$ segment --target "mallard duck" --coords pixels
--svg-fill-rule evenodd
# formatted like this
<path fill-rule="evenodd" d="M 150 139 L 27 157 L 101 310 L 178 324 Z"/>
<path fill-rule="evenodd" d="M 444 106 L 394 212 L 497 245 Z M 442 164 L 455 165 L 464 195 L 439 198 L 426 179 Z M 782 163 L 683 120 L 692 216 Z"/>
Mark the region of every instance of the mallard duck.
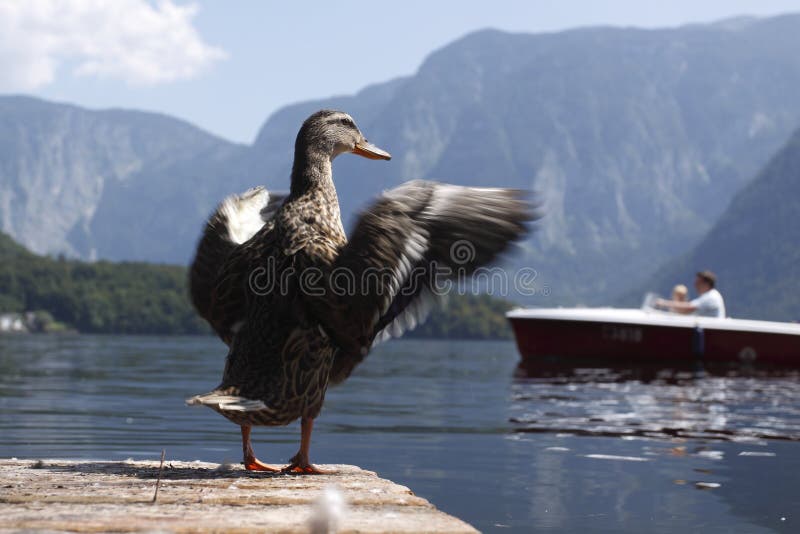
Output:
<path fill-rule="evenodd" d="M 521 192 L 507 189 L 463 187 L 426 181 L 413 181 L 386 192 L 360 215 L 349 242 L 343 229 L 331 163 L 339 155 L 348 152 L 372 159 L 389 160 L 390 154 L 368 142 L 348 113 L 325 110 L 310 115 L 297 134 L 289 195 L 284 198 L 258 188 L 224 200 L 208 221 L 190 271 L 190 291 L 195 308 L 229 347 L 221 384 L 211 392 L 187 399 L 188 404 L 208 406 L 241 427 L 244 464 L 247 470 L 279 471 L 256 458 L 250 440 L 252 425 L 285 425 L 301 419 L 301 439 L 299 451 L 282 471 L 313 474 L 322 472 L 309 461 L 309 449 L 314 420 L 320 413 L 328 386 L 344 381 L 380 339 L 399 336 L 424 318 L 443 281 L 467 275 L 488 262 L 525 233 L 530 208 Z"/>

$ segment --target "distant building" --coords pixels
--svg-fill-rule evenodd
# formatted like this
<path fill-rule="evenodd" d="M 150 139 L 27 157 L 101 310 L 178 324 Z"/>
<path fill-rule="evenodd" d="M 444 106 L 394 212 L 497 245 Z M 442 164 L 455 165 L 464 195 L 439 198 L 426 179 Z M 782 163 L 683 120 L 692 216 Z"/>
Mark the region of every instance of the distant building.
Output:
<path fill-rule="evenodd" d="M 3 314 L 0 314 L 0 333 L 23 333 L 28 332 L 24 319 L 21 314 L 13 313 L 7 313 Z"/>

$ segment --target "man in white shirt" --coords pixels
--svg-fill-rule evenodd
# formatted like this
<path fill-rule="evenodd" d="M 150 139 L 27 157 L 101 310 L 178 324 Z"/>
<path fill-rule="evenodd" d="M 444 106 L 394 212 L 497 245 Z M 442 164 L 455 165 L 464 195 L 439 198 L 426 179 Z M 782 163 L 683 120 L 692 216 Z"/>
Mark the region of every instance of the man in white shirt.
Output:
<path fill-rule="evenodd" d="M 694 284 L 698 297 L 689 302 L 685 302 L 660 299 L 656 300 L 656 307 L 660 308 L 669 309 L 679 313 L 688 314 L 694 314 L 700 316 L 723 318 L 726 317 L 724 301 L 719 291 L 715 289 L 716 277 L 714 273 L 708 270 L 697 272 Z"/>

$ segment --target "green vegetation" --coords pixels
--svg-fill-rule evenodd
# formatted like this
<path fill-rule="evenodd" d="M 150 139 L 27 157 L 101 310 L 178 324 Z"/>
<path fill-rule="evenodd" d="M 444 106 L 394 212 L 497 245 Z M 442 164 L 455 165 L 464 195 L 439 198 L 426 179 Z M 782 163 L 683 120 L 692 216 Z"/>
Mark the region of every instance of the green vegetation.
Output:
<path fill-rule="evenodd" d="M 31 332 L 40 333 L 67 333 L 72 332 L 71 328 L 63 322 L 57 321 L 47 310 L 37 310 L 30 315 L 27 326 Z"/>
<path fill-rule="evenodd" d="M 186 334 L 207 333 L 208 329 L 192 308 L 186 295 L 186 269 L 178 266 L 156 265 L 141 263 L 114 263 L 102 261 L 95 263 L 43 257 L 30 253 L 5 234 L 0 234 L 0 312 L 23 312 L 29 310 L 45 310 L 58 322 L 86 333 L 169 334 Z"/>
<path fill-rule="evenodd" d="M 513 303 L 487 295 L 468 295 L 450 296 L 443 307 L 433 311 L 427 322 L 408 334 L 409 337 L 426 338 L 484 339 L 511 339 L 511 331 L 504 313 L 513 307 Z"/>
<path fill-rule="evenodd" d="M 115 263 L 103 261 L 94 263 L 38 256 L 28 251 L 4 234 L 0 233 L 0 313 L 39 310 L 35 316 L 45 332 L 62 331 L 72 328 L 84 333 L 153 334 L 193 334 L 210 333 L 209 329 L 193 310 L 187 295 L 187 276 L 185 267 L 131 262 Z M 509 338 L 511 334 L 503 314 L 512 304 L 489 296 L 464 295 L 450 297 L 443 308 L 434 310 L 426 323 L 410 334 L 415 337 L 481 339 Z"/>

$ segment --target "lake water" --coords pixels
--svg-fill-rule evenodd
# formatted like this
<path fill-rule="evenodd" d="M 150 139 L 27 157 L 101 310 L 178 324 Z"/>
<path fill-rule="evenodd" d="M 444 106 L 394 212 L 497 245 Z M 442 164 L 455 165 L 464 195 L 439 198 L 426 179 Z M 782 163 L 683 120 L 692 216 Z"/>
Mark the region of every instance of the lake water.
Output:
<path fill-rule="evenodd" d="M 690 529 L 705 532 L 799 532 L 800 528 L 800 378 L 797 372 L 712 374 L 695 371 L 564 368 L 517 369 L 519 357 L 512 342 L 395 341 L 377 348 L 346 384 L 331 390 L 315 429 L 311 452 L 314 463 L 354 463 L 402 484 L 483 531 L 579 531 L 672 532 Z M 162 447 L 170 459 L 240 462 L 239 429 L 208 409 L 185 407 L 183 398 L 213 388 L 220 377 L 225 351 L 213 338 L 117 337 L 70 336 L 50 337 L 0 337 L 0 456 L 26 458 L 158 459 Z M 254 444 L 260 459 L 277 464 L 287 460 L 298 448 L 299 424 L 287 427 L 254 429 Z"/>

